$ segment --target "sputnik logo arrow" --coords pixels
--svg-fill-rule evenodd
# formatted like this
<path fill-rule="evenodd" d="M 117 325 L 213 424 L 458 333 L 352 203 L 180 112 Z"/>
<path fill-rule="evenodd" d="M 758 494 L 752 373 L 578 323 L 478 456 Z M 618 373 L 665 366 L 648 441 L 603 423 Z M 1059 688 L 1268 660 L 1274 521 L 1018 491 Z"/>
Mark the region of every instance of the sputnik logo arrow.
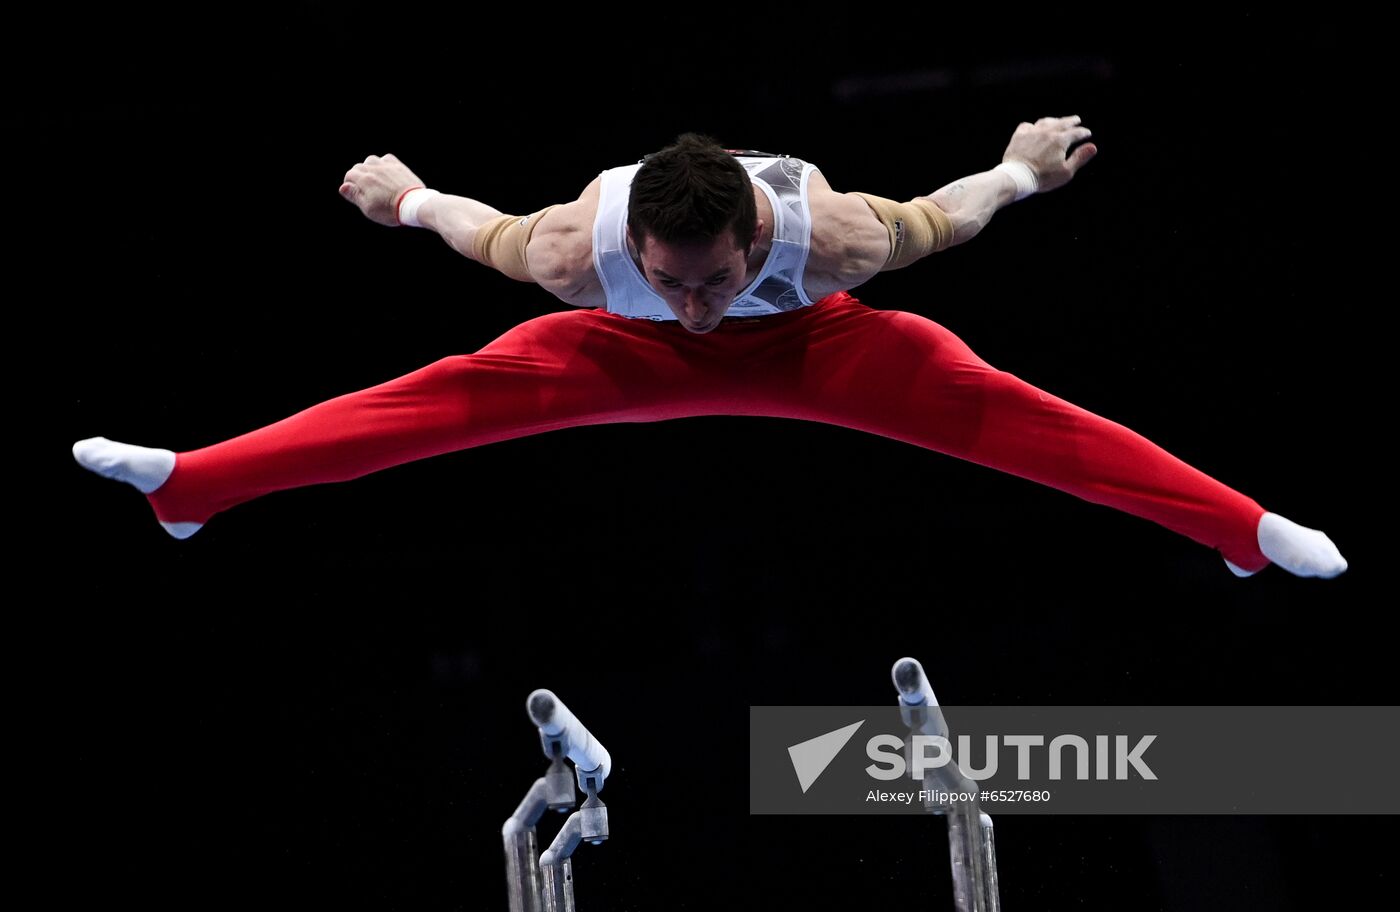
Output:
<path fill-rule="evenodd" d="M 864 722 L 863 720 L 789 747 L 788 752 L 802 790 L 804 795 Z"/>

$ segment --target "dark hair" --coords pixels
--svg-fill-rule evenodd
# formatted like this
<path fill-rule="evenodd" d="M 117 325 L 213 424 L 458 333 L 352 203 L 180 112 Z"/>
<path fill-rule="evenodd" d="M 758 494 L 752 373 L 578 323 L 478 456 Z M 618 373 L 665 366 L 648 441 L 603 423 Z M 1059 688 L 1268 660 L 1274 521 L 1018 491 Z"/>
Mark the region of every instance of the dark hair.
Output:
<path fill-rule="evenodd" d="M 628 225 L 638 245 L 644 245 L 649 237 L 672 244 L 711 242 L 727 230 L 733 230 L 736 247 L 747 249 L 756 227 L 757 213 L 752 182 L 743 166 L 712 137 L 694 133 L 684 133 L 673 144 L 646 157 L 631 184 L 628 208 Z"/>

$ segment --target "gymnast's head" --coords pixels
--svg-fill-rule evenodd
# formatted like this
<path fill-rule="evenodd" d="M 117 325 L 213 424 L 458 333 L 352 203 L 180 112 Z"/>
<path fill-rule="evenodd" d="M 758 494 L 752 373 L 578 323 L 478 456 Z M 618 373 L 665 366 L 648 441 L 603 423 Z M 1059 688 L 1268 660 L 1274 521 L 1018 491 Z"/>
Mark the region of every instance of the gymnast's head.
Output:
<path fill-rule="evenodd" d="M 628 236 L 646 280 L 665 301 L 682 325 L 693 332 L 704 333 L 716 327 L 746 282 L 748 260 L 760 236 L 754 187 L 744 167 L 712 138 L 688 132 L 671 145 L 647 157 L 632 181 L 628 207 Z"/>

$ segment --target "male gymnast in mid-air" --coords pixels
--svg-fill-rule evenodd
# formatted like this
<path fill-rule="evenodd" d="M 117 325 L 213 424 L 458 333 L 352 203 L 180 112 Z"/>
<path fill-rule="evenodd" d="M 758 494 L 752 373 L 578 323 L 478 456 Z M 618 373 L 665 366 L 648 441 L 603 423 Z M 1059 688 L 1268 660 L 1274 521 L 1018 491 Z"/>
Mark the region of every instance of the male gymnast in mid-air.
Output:
<path fill-rule="evenodd" d="M 218 512 L 272 491 L 354 478 L 413 460 L 570 426 L 714 415 L 778 416 L 830 423 L 894 438 L 1024 477 L 1145 518 L 1218 550 L 1236 575 L 1249 576 L 1272 562 L 1299 576 L 1335 577 L 1348 565 L 1327 535 L 1291 522 L 1186 464 L 1136 433 L 988 366 L 949 330 L 917 314 L 869 308 L 848 293 L 883 271 L 897 269 L 975 237 L 1003 205 L 1064 185 L 1098 153 L 1079 117 L 1049 117 L 1018 125 L 999 165 L 903 203 L 857 192 L 835 192 L 815 165 L 790 157 L 723 148 L 693 133 L 636 164 L 604 171 L 573 201 L 523 216 L 507 215 L 481 202 L 428 189 L 395 155 L 371 156 L 348 171 L 338 191 L 374 223 L 432 228 L 457 252 L 513 278 L 538 284 L 575 309 L 527 320 L 473 354 L 450 356 L 392 381 L 321 403 L 274 424 L 204 448 L 178 453 L 90 437 L 72 447 L 77 462 L 100 475 L 130 483 L 145 494 L 163 528 L 178 539 L 190 536 Z M 677 485 L 703 491 L 716 466 L 677 466 Z"/>

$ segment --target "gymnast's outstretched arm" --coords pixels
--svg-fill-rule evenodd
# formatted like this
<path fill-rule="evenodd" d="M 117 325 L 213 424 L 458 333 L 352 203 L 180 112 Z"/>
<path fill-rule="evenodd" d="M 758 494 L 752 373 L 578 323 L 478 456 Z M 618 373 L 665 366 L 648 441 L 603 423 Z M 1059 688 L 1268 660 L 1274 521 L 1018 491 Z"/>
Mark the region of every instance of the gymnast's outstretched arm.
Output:
<path fill-rule="evenodd" d="M 978 234 L 1000 208 L 1033 193 L 1044 192 L 1066 184 L 1097 152 L 1096 146 L 1086 142 L 1069 152 L 1069 147 L 1091 135 L 1076 116 L 1059 118 L 1049 117 L 1018 125 L 998 167 L 964 177 L 931 193 L 903 203 L 861 192 L 833 193 L 823 179 L 813 187 L 812 204 L 824 214 L 822 235 L 814 238 L 814 258 L 818 271 L 832 276 L 838 286 L 848 290 L 866 282 L 878 272 L 902 268 L 934 252 L 966 242 Z"/>
<path fill-rule="evenodd" d="M 372 156 L 348 170 L 340 188 L 341 195 L 356 205 L 367 218 L 386 226 L 409 225 L 434 229 L 453 250 L 519 281 L 536 282 L 552 290 L 560 278 L 561 258 L 554 255 L 561 242 L 559 218 L 552 219 L 552 227 L 544 232 L 536 231 L 547 215 L 560 206 L 552 205 L 526 216 L 509 215 L 477 200 L 426 189 L 423 182 L 394 155 Z"/>
<path fill-rule="evenodd" d="M 1069 147 L 1091 135 L 1091 131 L 1081 125 L 1080 116 L 1045 117 L 1033 124 L 1024 122 L 1018 125 L 998 167 L 954 182 L 930 194 L 928 198 L 950 217 L 954 234 L 948 246 L 954 246 L 973 238 L 1000 208 L 1034 192 L 1045 192 L 1063 186 L 1098 152 L 1093 143 L 1084 143 L 1069 153 Z"/>

